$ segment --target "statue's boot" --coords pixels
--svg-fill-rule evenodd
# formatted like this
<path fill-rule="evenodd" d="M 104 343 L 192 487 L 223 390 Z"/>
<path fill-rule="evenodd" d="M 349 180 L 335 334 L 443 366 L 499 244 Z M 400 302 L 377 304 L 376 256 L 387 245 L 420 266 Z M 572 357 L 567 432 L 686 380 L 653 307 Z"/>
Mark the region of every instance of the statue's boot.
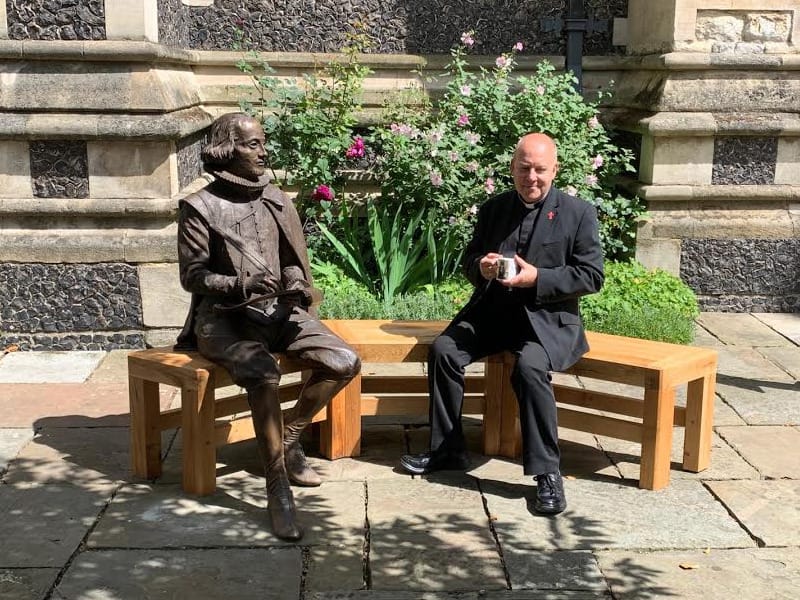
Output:
<path fill-rule="evenodd" d="M 283 450 L 283 421 L 277 385 L 268 383 L 248 390 L 248 397 L 257 441 L 265 472 L 269 515 L 273 532 L 279 538 L 292 541 L 298 540 L 304 535 L 296 520 L 296 508 L 286 471 Z"/>
<path fill-rule="evenodd" d="M 289 480 L 297 485 L 306 486 L 319 486 L 322 481 L 321 477 L 312 469 L 308 462 L 299 439 L 303 431 L 311 422 L 314 415 L 327 405 L 334 396 L 347 384 L 348 380 L 338 380 L 322 379 L 313 375 L 303 387 L 298 400 L 290 415 L 284 428 L 283 439 L 286 468 Z"/>

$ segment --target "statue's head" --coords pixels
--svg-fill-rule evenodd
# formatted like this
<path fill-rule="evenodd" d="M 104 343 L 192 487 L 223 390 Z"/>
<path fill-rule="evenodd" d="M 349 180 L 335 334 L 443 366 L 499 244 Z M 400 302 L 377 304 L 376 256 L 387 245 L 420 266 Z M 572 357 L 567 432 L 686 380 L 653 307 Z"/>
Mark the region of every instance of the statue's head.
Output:
<path fill-rule="evenodd" d="M 201 158 L 205 169 L 212 172 L 222 170 L 253 181 L 258 181 L 265 171 L 266 159 L 264 131 L 259 121 L 244 113 L 228 113 L 217 118 L 211 125 L 210 140 L 202 149 Z"/>

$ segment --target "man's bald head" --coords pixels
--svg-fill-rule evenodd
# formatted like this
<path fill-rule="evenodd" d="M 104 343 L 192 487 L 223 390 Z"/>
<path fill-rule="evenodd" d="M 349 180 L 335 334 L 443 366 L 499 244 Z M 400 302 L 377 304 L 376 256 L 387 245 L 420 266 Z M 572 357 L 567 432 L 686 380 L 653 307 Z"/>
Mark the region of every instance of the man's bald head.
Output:
<path fill-rule="evenodd" d="M 528 133 L 520 139 L 515 149 L 511 164 L 512 175 L 516 190 L 525 203 L 535 203 L 541 201 L 549 191 L 558 169 L 557 148 L 555 141 L 548 135 L 541 133 Z"/>

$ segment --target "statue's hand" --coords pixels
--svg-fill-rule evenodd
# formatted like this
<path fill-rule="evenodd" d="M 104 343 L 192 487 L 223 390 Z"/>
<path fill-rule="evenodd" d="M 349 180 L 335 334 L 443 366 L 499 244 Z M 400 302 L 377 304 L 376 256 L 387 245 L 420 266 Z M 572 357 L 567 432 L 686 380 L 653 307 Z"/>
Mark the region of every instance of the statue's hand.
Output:
<path fill-rule="evenodd" d="M 258 295 L 276 292 L 280 289 L 280 285 L 277 279 L 264 272 L 260 272 L 251 275 L 247 274 L 242 280 L 242 289 L 246 296 L 254 294 Z"/>

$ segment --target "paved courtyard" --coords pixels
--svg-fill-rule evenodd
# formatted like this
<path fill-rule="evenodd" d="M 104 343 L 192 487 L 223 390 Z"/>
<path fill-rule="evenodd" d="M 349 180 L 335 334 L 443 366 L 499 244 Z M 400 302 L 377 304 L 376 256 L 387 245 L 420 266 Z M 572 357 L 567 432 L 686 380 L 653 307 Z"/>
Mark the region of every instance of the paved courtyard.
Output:
<path fill-rule="evenodd" d="M 480 421 L 467 417 L 472 453 L 472 470 L 413 478 L 396 468 L 401 453 L 424 451 L 428 433 L 424 422 L 365 421 L 361 458 L 332 461 L 312 459 L 326 480 L 320 488 L 295 489 L 305 537 L 296 545 L 272 537 L 266 519 L 264 485 L 252 440 L 220 449 L 217 493 L 199 499 L 180 490 L 181 431 L 165 432 L 164 477 L 150 482 L 133 479 L 129 473 L 126 352 L 6 353 L 0 360 L 0 598 L 12 600 L 184 598 L 330 600 L 617 598 L 798 598 L 800 594 L 800 314 L 702 314 L 695 345 L 715 347 L 719 354 L 712 467 L 698 475 L 680 471 L 682 430 L 676 429 L 671 485 L 657 492 L 638 489 L 639 445 L 562 429 L 563 465 L 569 509 L 555 519 L 534 515 L 528 499 L 535 487 L 516 461 L 480 456 Z M 177 404 L 180 398 L 170 388 L 161 393 L 164 406 Z M 584 379 L 586 388 L 610 385 Z"/>

